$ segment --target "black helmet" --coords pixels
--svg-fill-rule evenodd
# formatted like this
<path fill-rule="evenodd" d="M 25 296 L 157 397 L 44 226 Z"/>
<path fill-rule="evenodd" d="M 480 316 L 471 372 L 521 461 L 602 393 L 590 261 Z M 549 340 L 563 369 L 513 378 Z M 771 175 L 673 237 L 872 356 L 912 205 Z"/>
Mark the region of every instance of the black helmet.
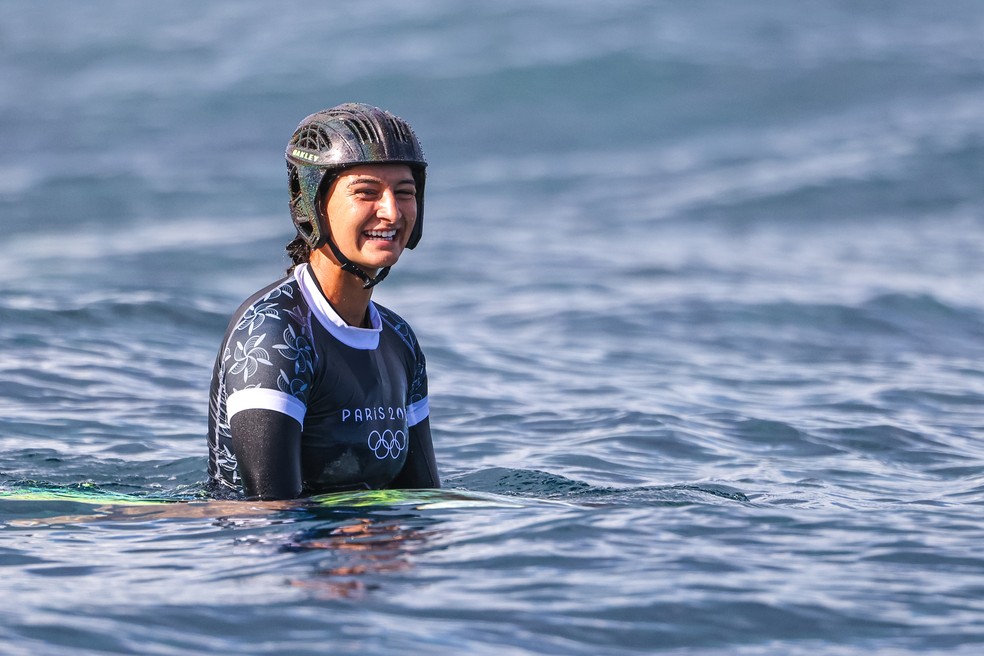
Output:
<path fill-rule="evenodd" d="M 319 206 L 323 184 L 329 184 L 342 169 L 361 164 L 394 163 L 409 165 L 416 183 L 417 199 L 417 217 L 406 247 L 413 249 L 419 241 L 422 233 L 424 190 L 427 164 L 421 147 L 411 127 L 403 120 L 382 109 L 361 103 L 346 103 L 310 115 L 299 124 L 286 148 L 286 156 L 290 188 L 290 212 L 298 233 L 314 250 L 327 242 L 336 251 L 319 219 Z"/>

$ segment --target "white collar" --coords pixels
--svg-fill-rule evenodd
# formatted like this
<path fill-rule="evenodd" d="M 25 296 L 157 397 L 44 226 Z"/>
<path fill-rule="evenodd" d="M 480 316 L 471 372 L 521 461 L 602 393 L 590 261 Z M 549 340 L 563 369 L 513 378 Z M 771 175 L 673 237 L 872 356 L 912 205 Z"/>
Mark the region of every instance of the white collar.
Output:
<path fill-rule="evenodd" d="M 302 263 L 295 267 L 294 274 L 301 292 L 315 316 L 325 329 L 343 344 L 361 350 L 372 350 L 378 347 L 382 326 L 382 322 L 376 306 L 370 300 L 368 309 L 371 328 L 361 328 L 348 325 L 338 314 L 325 297 L 318 286 L 307 263 Z"/>

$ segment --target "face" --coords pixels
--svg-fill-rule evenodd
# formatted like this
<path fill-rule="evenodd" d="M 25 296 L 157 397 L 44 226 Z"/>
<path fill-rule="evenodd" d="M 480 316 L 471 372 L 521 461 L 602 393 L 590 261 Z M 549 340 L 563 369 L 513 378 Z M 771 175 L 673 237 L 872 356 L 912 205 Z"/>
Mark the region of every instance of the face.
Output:
<path fill-rule="evenodd" d="M 406 246 L 417 217 L 416 185 L 409 166 L 400 164 L 374 164 L 357 166 L 344 170 L 328 189 L 325 207 L 329 227 L 333 240 L 343 254 L 354 263 L 367 270 L 375 270 L 395 264 Z"/>

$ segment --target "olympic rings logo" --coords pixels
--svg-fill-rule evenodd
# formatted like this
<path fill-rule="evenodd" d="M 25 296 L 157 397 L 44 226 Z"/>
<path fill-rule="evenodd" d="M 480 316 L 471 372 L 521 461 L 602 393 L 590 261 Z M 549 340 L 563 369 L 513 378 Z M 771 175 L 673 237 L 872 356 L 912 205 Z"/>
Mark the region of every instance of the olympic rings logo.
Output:
<path fill-rule="evenodd" d="M 381 433 L 375 429 L 368 435 L 368 445 L 378 459 L 382 460 L 388 458 L 396 459 L 407 447 L 407 438 L 406 433 L 402 430 L 394 431 L 387 429 Z"/>

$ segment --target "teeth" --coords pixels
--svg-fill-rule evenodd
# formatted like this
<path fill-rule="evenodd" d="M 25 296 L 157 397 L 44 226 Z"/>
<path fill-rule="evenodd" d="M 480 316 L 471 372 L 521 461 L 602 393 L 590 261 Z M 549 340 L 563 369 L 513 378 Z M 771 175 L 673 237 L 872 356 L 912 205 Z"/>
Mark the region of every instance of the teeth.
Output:
<path fill-rule="evenodd" d="M 391 239 L 396 235 L 396 230 L 369 230 L 364 232 L 369 238 Z"/>

